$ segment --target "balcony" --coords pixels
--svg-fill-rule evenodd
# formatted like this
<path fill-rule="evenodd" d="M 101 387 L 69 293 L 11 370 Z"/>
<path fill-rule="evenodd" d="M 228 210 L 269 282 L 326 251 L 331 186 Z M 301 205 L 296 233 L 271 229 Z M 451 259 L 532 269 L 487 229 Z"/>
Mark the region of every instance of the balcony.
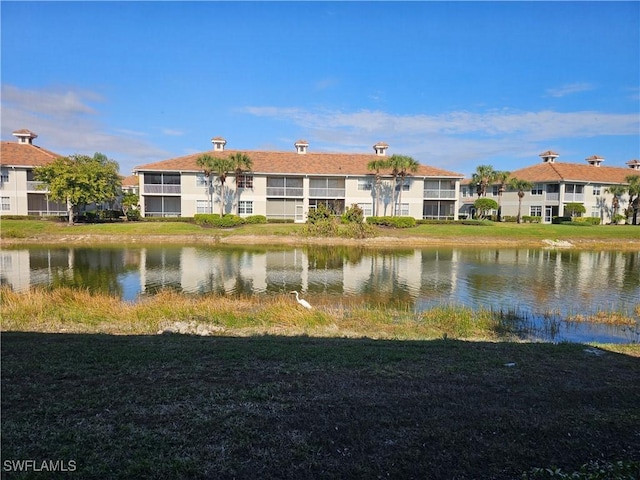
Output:
<path fill-rule="evenodd" d="M 566 202 L 583 202 L 585 197 L 583 193 L 565 193 L 564 200 Z"/>
<path fill-rule="evenodd" d="M 267 187 L 267 197 L 303 197 L 303 187 Z"/>
<path fill-rule="evenodd" d="M 27 191 L 33 191 L 44 192 L 48 190 L 40 187 L 44 186 L 44 182 L 38 181 L 27 181 Z"/>
<path fill-rule="evenodd" d="M 345 188 L 309 188 L 309 194 L 310 198 L 345 198 Z"/>
<path fill-rule="evenodd" d="M 423 193 L 424 198 L 435 199 L 456 199 L 456 190 L 427 190 L 425 189 Z"/>
<path fill-rule="evenodd" d="M 549 201 L 559 201 L 560 195 L 558 192 L 546 192 L 546 200 Z"/>
<path fill-rule="evenodd" d="M 181 186 L 173 184 L 144 184 L 144 194 L 181 194 Z"/>

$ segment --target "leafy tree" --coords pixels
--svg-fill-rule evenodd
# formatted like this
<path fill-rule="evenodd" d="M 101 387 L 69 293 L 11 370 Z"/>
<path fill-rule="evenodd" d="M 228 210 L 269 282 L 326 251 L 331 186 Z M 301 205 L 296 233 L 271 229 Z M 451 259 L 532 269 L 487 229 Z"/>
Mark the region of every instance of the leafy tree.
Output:
<path fill-rule="evenodd" d="M 583 204 L 579 203 L 571 202 L 572 203 L 567 203 L 564 207 L 564 212 L 569 215 L 573 218 L 574 217 L 578 214 L 582 214 L 586 213 L 586 209 Z"/>
<path fill-rule="evenodd" d="M 628 183 L 629 203 L 629 207 L 632 211 L 632 224 L 637 226 L 637 221 L 638 213 L 640 209 L 640 175 L 629 175 L 624 178 Z"/>
<path fill-rule="evenodd" d="M 240 207 L 239 203 L 240 197 L 240 189 L 238 184 L 240 178 L 245 171 L 251 171 L 253 164 L 251 158 L 246 154 L 241 152 L 237 152 L 230 155 L 229 159 L 233 165 L 234 169 L 236 186 L 236 215 L 240 216 Z"/>
<path fill-rule="evenodd" d="M 121 202 L 123 212 L 125 216 L 125 220 L 129 220 L 128 212 L 133 209 L 136 209 L 139 203 L 139 196 L 136 194 L 131 192 L 127 192 L 123 194 Z"/>
<path fill-rule="evenodd" d="M 472 174 L 471 185 L 475 186 L 478 197 L 482 197 L 486 196 L 486 192 L 489 185 L 495 180 L 496 172 L 491 165 L 481 165 L 476 168 L 476 172 Z"/>
<path fill-rule="evenodd" d="M 534 186 L 531 182 L 513 177 L 509 180 L 508 187 L 513 190 L 516 191 L 519 199 L 517 219 L 517 223 L 521 223 L 522 219 L 521 210 L 522 200 L 525 195 L 525 190 L 529 190 Z"/>
<path fill-rule="evenodd" d="M 234 170 L 234 165 L 228 157 L 217 157 L 207 154 L 203 154 L 196 159 L 197 165 L 202 168 L 204 173 L 209 179 L 210 213 L 213 213 L 213 177 L 217 176 L 221 185 L 220 215 L 224 216 L 224 207 L 226 196 L 226 189 L 225 184 L 228 173 Z"/>
<path fill-rule="evenodd" d="M 420 164 L 416 160 L 409 156 L 393 154 L 387 161 L 387 167 L 391 169 L 391 174 L 393 178 L 393 182 L 394 188 L 392 192 L 393 197 L 392 202 L 393 208 L 392 215 L 395 215 L 395 210 L 397 205 L 395 195 L 396 187 L 398 184 L 397 180 L 399 176 L 402 182 L 399 187 L 399 194 L 398 198 L 401 205 L 402 192 L 405 178 L 411 172 L 416 172 Z"/>
<path fill-rule="evenodd" d="M 612 211 L 611 218 L 614 219 L 618 213 L 620 202 L 621 197 L 627 192 L 627 186 L 620 184 L 618 185 L 612 185 L 606 188 L 605 192 L 613 195 L 612 204 Z"/>
<path fill-rule="evenodd" d="M 34 169 L 34 179 L 43 182 L 43 188 L 49 190 L 49 197 L 54 200 L 66 202 L 67 206 L 69 226 L 74 224 L 74 211 L 80 205 L 85 205 L 91 203 L 100 203 L 114 200 L 117 196 L 120 184 L 120 179 L 118 173 L 119 167 L 117 162 L 110 160 L 103 153 L 95 153 L 93 157 L 76 154 L 66 157 L 57 158 L 54 162 Z"/>
<path fill-rule="evenodd" d="M 474 202 L 474 206 L 477 212 L 476 214 L 477 218 L 482 219 L 488 216 L 491 210 L 498 210 L 498 204 L 495 200 L 485 197 L 481 197 Z"/>
<path fill-rule="evenodd" d="M 388 163 L 387 159 L 380 158 L 371 161 L 368 163 L 367 168 L 370 171 L 375 171 L 375 188 L 374 193 L 376 200 L 376 207 L 374 215 L 380 215 L 380 203 L 381 191 L 382 175 L 380 174 L 380 170 L 388 168 Z"/>

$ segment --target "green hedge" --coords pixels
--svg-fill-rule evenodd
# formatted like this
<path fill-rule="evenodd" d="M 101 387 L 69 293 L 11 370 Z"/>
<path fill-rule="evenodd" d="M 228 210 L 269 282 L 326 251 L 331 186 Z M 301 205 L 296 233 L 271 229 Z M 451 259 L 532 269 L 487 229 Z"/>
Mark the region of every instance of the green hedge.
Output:
<path fill-rule="evenodd" d="M 244 218 L 244 223 L 249 224 L 266 224 L 267 220 L 266 216 L 260 215 L 253 215 Z"/>
<path fill-rule="evenodd" d="M 232 214 L 221 216 L 218 214 L 195 214 L 194 219 L 196 225 L 219 228 L 229 228 L 238 226 L 244 224 L 245 220 L 241 217 Z"/>
<path fill-rule="evenodd" d="M 389 227 L 400 228 L 408 228 L 415 227 L 417 223 L 414 217 L 392 217 L 386 216 L 382 217 L 372 216 L 366 219 L 367 223 L 371 225 L 385 226 Z"/>

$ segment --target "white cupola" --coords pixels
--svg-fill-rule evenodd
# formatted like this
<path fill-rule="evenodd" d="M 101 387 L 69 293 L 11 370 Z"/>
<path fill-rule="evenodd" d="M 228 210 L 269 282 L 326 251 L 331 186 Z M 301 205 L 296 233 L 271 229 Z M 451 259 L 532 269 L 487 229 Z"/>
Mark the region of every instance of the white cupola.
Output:
<path fill-rule="evenodd" d="M 539 155 L 542 159 L 544 164 L 545 163 L 554 163 L 556 158 L 560 155 L 550 150 L 548 151 L 544 152 Z"/>
<path fill-rule="evenodd" d="M 386 150 L 388 149 L 389 145 L 383 142 L 377 142 L 373 147 L 377 156 L 385 156 L 386 154 Z"/>
<path fill-rule="evenodd" d="M 220 137 L 216 137 L 211 139 L 211 141 L 214 147 L 214 151 L 224 151 L 225 146 L 227 142 L 224 138 Z"/>
<path fill-rule="evenodd" d="M 636 170 L 640 170 L 640 160 L 636 159 L 634 159 L 627 162 L 626 163 L 630 168 Z"/>
<path fill-rule="evenodd" d="M 299 154 L 306 154 L 308 150 L 309 144 L 306 140 L 299 140 L 294 144 L 296 148 L 296 152 Z"/>
<path fill-rule="evenodd" d="M 18 144 L 24 144 L 33 145 L 33 139 L 38 138 L 38 135 L 31 131 L 26 129 L 15 130 L 12 134 L 18 139 Z"/>
<path fill-rule="evenodd" d="M 589 157 L 585 160 L 591 165 L 597 167 L 601 166 L 601 164 L 604 160 L 605 159 L 596 155 L 594 155 Z"/>

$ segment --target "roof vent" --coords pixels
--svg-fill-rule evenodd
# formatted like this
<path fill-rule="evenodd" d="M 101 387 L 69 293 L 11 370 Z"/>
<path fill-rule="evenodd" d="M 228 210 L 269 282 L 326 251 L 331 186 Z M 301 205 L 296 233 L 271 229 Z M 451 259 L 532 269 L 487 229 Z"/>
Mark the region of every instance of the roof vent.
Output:
<path fill-rule="evenodd" d="M 386 154 L 386 150 L 388 149 L 389 145 L 383 142 L 377 142 L 373 147 L 376 153 L 376 155 L 381 156 L 385 156 Z"/>
<path fill-rule="evenodd" d="M 13 132 L 13 136 L 18 137 L 18 143 L 32 145 L 33 143 L 33 139 L 37 138 L 38 135 L 31 131 L 27 129 L 21 129 Z"/>
<path fill-rule="evenodd" d="M 309 143 L 305 140 L 298 140 L 295 144 L 296 150 L 298 154 L 306 154 L 309 146 Z"/>
<path fill-rule="evenodd" d="M 559 154 L 556 153 L 550 150 L 539 155 L 542 159 L 544 164 L 545 163 L 554 163 L 555 159 L 559 157 Z"/>
<path fill-rule="evenodd" d="M 224 151 L 225 146 L 227 142 L 224 138 L 220 137 L 214 137 L 216 138 L 212 138 L 211 142 L 212 142 L 214 147 L 214 151 Z"/>
<path fill-rule="evenodd" d="M 635 170 L 640 170 L 640 160 L 636 159 L 634 159 L 627 162 L 626 163 L 629 167 Z"/>
<path fill-rule="evenodd" d="M 605 159 L 596 155 L 594 155 L 592 156 L 587 158 L 586 161 L 591 165 L 597 167 L 599 167 L 604 160 Z"/>

